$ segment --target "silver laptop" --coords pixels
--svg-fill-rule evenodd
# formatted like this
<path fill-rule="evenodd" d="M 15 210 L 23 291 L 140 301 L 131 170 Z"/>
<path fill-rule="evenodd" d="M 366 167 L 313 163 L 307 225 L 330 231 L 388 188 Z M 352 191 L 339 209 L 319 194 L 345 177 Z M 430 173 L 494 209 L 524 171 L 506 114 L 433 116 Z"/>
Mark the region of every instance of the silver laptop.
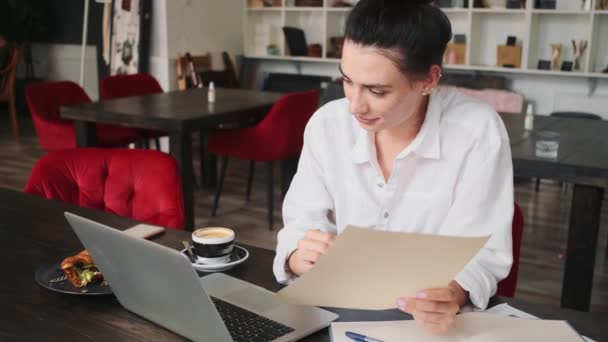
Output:
<path fill-rule="evenodd" d="M 247 340 L 257 335 L 255 340 L 278 341 L 293 341 L 326 327 L 339 317 L 335 314 L 317 307 L 298 306 L 281 303 L 273 292 L 218 272 L 199 278 L 187 257 L 180 252 L 147 240 L 136 238 L 104 225 L 66 212 L 66 218 L 108 282 L 120 303 L 128 310 L 192 340 L 218 342 Z"/>

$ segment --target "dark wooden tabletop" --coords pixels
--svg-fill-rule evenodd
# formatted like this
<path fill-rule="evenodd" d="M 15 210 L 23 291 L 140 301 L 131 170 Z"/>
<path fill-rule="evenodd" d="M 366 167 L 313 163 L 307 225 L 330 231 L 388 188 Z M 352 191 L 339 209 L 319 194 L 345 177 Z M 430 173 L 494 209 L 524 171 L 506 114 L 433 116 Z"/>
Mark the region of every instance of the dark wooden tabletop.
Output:
<path fill-rule="evenodd" d="M 0 287 L 1 308 L 0 313 L 0 341 L 66 340 L 117 341 L 184 340 L 180 336 L 123 309 L 113 296 L 100 297 L 65 295 L 49 291 L 37 285 L 34 280 L 34 271 L 41 264 L 55 262 L 80 250 L 82 246 L 64 218 L 63 211 L 70 211 L 120 229 L 126 229 L 137 222 L 109 214 L 8 190 L 0 189 L 0 257 L 4 264 Z M 568 320 L 579 332 L 599 341 L 608 340 L 608 314 L 586 313 L 512 300 L 511 305 L 544 318 Z M 273 252 L 250 246 L 245 246 L 250 252 L 250 257 L 246 263 L 226 273 L 274 291 L 280 290 L 281 286 L 275 282 L 272 273 Z M 394 310 L 375 312 L 352 310 L 332 310 L 339 313 L 343 321 L 409 319 L 407 315 Z M 170 230 L 153 240 L 175 249 L 180 248 L 180 240 L 189 238 L 189 232 Z M 328 328 L 308 337 L 304 341 L 329 341 Z M 179 290 L 179 280 L 175 281 L 175 290 Z M 496 303 L 505 301 L 496 298 Z"/>
<path fill-rule="evenodd" d="M 267 110 L 280 98 L 281 94 L 277 93 L 238 89 L 231 89 L 217 88 L 216 93 L 216 99 L 214 103 L 207 103 L 207 89 L 193 89 L 185 91 L 177 91 L 144 96 L 130 97 L 72 106 L 61 107 L 61 114 L 62 118 L 74 120 L 123 125 L 167 131 L 176 131 L 202 126 L 213 127 L 218 124 L 233 121 L 242 121 L 248 110 L 253 115 L 265 115 Z"/>
<path fill-rule="evenodd" d="M 535 116 L 534 131 L 524 131 L 524 115 L 508 114 L 500 114 L 509 135 L 515 174 L 519 176 L 547 178 L 579 183 L 588 183 L 589 178 L 608 178 L 608 121 L 568 118 L 560 118 L 548 116 Z M 549 131 L 559 133 L 559 140 L 558 158 L 554 159 L 537 157 L 535 153 L 535 145 L 539 131 Z"/>

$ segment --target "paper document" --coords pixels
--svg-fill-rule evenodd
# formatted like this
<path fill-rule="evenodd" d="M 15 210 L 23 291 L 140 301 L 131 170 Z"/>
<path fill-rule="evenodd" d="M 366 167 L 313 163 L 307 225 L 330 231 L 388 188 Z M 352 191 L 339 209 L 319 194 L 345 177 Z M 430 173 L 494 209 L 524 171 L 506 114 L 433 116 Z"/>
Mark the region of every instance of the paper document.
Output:
<path fill-rule="evenodd" d="M 384 231 L 348 227 L 335 240 L 332 246 L 311 271 L 304 274 L 278 293 L 279 297 L 288 303 L 318 306 L 376 310 L 395 308 L 397 298 L 407 296 L 414 297 L 417 291 L 437 287 L 446 287 L 486 243 L 489 237 L 455 237 Z"/>
<path fill-rule="evenodd" d="M 486 310 L 485 312 L 494 314 L 498 315 L 514 317 L 522 318 L 535 319 L 540 319 L 537 317 L 525 312 L 515 308 L 505 303 L 506 304 L 500 304 Z M 583 340 L 587 342 L 596 342 L 588 337 L 582 336 Z"/>
<path fill-rule="evenodd" d="M 345 334 L 346 330 L 354 332 L 387 342 L 403 341 L 422 342 L 511 342 L 534 342 L 541 341 L 564 342 L 581 342 L 581 337 L 564 321 L 539 320 L 508 317 L 485 313 L 476 312 L 457 315 L 454 325 L 447 335 L 440 336 L 428 334 L 413 321 L 365 322 L 335 322 L 331 324 L 332 342 L 353 342 Z"/>

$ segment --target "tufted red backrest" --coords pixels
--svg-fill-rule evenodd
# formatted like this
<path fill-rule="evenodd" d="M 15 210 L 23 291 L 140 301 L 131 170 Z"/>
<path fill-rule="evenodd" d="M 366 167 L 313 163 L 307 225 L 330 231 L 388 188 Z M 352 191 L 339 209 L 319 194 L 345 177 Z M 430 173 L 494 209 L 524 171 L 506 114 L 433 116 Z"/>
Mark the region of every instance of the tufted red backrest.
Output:
<path fill-rule="evenodd" d="M 138 74 L 109 76 L 102 79 L 100 83 L 100 91 L 102 99 L 107 100 L 118 98 L 153 94 L 164 92 L 158 81 L 153 76 L 143 73 Z"/>
<path fill-rule="evenodd" d="M 512 228 L 512 245 L 513 261 L 511 269 L 507 277 L 498 283 L 497 295 L 507 297 L 513 297 L 515 294 L 517 284 L 519 263 L 524 222 L 523 212 L 517 203 L 514 203 L 514 210 Z"/>
<path fill-rule="evenodd" d="M 275 160 L 279 160 L 298 155 L 302 149 L 304 130 L 307 123 L 318 107 L 319 97 L 319 91 L 314 90 L 304 92 L 290 93 L 283 96 L 275 103 L 266 117 L 254 128 L 258 137 L 267 141 L 265 145 L 269 147 L 267 153 L 271 155 L 270 159 Z"/>
<path fill-rule="evenodd" d="M 151 224 L 180 229 L 184 227 L 184 215 L 183 200 L 177 162 L 171 156 L 161 152 L 148 150 L 110 149 L 90 149 L 73 149 L 51 152 L 40 159 L 35 165 L 25 188 L 25 192 L 47 198 L 60 200 L 84 207 L 101 210 Z"/>
<path fill-rule="evenodd" d="M 75 131 L 72 121 L 62 120 L 59 115 L 60 106 L 75 105 L 91 102 L 91 100 L 84 90 L 76 83 L 69 81 L 58 81 L 56 82 L 44 82 L 31 84 L 25 87 L 25 95 L 39 141 L 42 148 L 48 151 L 76 147 Z"/>

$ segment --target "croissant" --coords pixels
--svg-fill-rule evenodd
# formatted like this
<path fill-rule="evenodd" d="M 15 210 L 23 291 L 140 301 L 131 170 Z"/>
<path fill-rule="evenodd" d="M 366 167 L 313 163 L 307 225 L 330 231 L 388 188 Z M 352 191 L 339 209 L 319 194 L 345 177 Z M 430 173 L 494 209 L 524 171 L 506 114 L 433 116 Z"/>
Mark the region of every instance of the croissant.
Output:
<path fill-rule="evenodd" d="M 103 276 L 94 263 L 93 259 L 85 249 L 78 254 L 67 258 L 62 261 L 60 266 L 68 280 L 76 287 L 83 287 L 92 282 L 103 281 Z"/>

